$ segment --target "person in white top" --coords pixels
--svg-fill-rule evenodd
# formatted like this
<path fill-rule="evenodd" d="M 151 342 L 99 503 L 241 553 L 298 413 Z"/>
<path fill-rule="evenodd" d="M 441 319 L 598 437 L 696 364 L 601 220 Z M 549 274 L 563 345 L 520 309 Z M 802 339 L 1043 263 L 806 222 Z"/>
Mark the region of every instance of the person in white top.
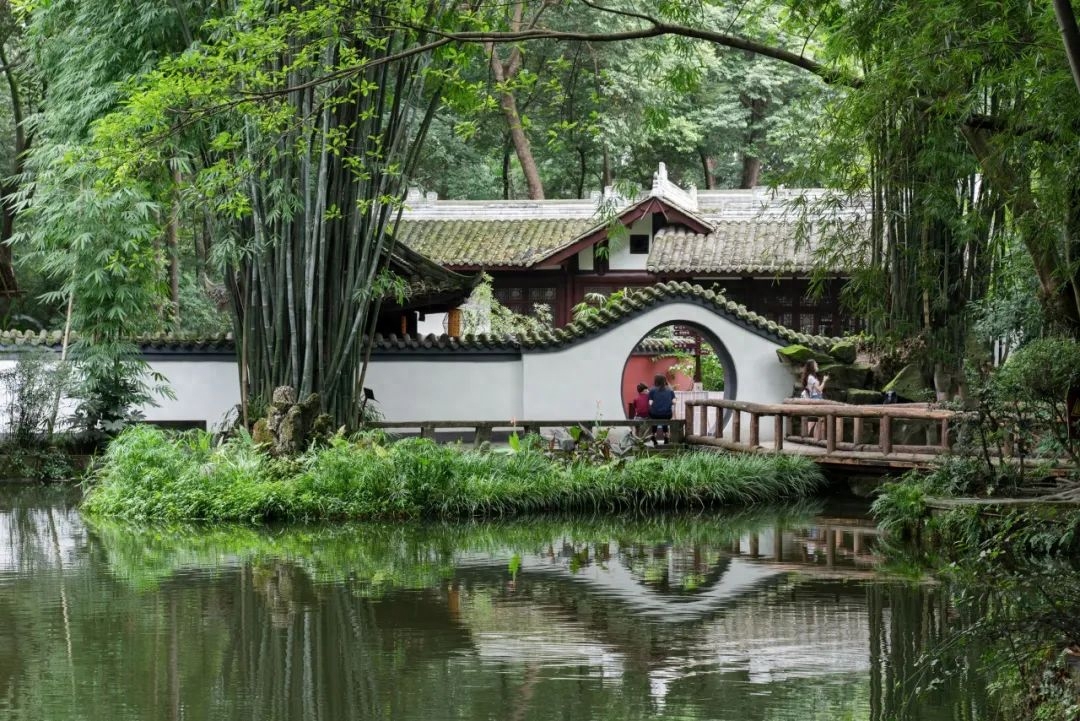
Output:
<path fill-rule="evenodd" d="M 829 378 L 827 374 L 818 379 L 819 370 L 816 361 L 812 359 L 806 362 L 802 376 L 802 397 L 812 399 L 823 399 L 824 389 Z M 807 431 L 811 437 L 819 440 L 823 429 L 816 418 L 812 419 L 806 418 Z"/>
<path fill-rule="evenodd" d="M 820 380 L 817 376 L 818 372 L 818 367 L 816 361 L 812 359 L 806 362 L 802 375 L 803 397 L 815 399 L 819 399 L 823 398 L 826 383 L 829 379 L 828 375 L 822 376 Z"/>

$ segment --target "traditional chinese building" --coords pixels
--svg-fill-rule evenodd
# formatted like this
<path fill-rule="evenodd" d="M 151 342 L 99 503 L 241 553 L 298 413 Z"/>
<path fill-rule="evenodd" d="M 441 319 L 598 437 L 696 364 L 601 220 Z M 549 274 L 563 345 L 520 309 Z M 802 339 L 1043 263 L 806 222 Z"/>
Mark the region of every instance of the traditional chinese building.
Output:
<path fill-rule="evenodd" d="M 670 182 L 661 164 L 650 190 L 627 202 L 609 189 L 586 200 L 456 201 L 410 193 L 398 232 L 401 243 L 455 272 L 472 274 L 481 271 L 491 275 L 496 298 L 515 312 L 532 313 L 536 304 L 549 305 L 557 326 L 572 321 L 572 308 L 591 293 L 609 294 L 617 289 L 643 287 L 666 281 L 688 281 L 720 292 L 774 322 L 802 333 L 836 336 L 856 328 L 856 320 L 842 315 L 838 296 L 849 272 L 842 267 L 825 268 L 828 277 L 819 296 L 810 292 L 810 271 L 830 262 L 818 247 L 825 223 L 802 211 L 808 198 L 823 197 L 821 191 L 755 189 L 711 191 L 685 190 Z M 451 328 L 440 314 L 418 323 L 421 332 L 441 333 Z M 833 208 L 830 221 L 835 228 L 837 217 L 858 223 L 857 209 Z"/>

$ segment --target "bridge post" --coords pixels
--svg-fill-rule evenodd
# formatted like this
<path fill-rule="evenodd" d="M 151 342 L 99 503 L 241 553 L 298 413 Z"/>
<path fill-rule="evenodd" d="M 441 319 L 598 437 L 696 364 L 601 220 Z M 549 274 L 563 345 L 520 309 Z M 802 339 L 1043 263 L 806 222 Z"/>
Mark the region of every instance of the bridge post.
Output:
<path fill-rule="evenodd" d="M 749 434 L 749 445 L 751 448 L 755 448 L 759 445 L 760 435 L 760 415 L 751 411 L 750 418 L 751 424 Z"/>
<path fill-rule="evenodd" d="M 880 425 L 880 447 L 883 454 L 887 455 L 892 453 L 891 422 L 891 416 L 887 415 L 882 415 Z"/>
<path fill-rule="evenodd" d="M 490 442 L 492 437 L 492 428 L 491 424 L 478 424 L 476 427 L 474 441 L 474 447 L 478 448 L 485 442 Z"/>
<path fill-rule="evenodd" d="M 842 443 L 843 439 L 845 419 L 842 415 L 837 415 L 835 421 L 836 428 L 835 433 L 835 438 L 837 443 Z"/>
<path fill-rule="evenodd" d="M 861 417 L 853 418 L 853 445 L 857 451 L 857 448 L 862 443 L 862 432 L 863 420 Z"/>
<path fill-rule="evenodd" d="M 420 432 L 420 437 L 423 439 L 435 440 L 435 427 L 431 424 L 425 424 L 421 425 Z"/>
<path fill-rule="evenodd" d="M 779 451 L 783 450 L 784 438 L 784 426 L 785 418 L 783 415 L 777 414 L 774 418 L 774 450 Z"/>
<path fill-rule="evenodd" d="M 826 449 L 829 454 L 833 453 L 836 449 L 836 435 L 838 418 L 833 414 L 827 414 L 825 418 L 826 442 Z"/>
<path fill-rule="evenodd" d="M 687 401 L 684 406 L 685 433 L 686 432 L 687 437 L 695 435 L 694 416 L 695 406 L 692 402 Z"/>
<path fill-rule="evenodd" d="M 699 435 L 704 436 L 708 436 L 708 407 L 704 405 L 699 405 L 697 408 L 698 417 L 694 427 L 700 428 Z"/>
<path fill-rule="evenodd" d="M 940 436 L 940 443 L 942 451 L 949 451 L 951 448 L 951 442 L 949 434 L 949 423 L 948 419 L 944 419 L 941 421 Z"/>
<path fill-rule="evenodd" d="M 737 409 L 732 409 L 732 439 L 735 444 L 741 443 L 741 411 Z"/>
<path fill-rule="evenodd" d="M 674 445 L 682 445 L 685 441 L 685 427 L 683 422 L 674 421 L 669 425 L 670 433 L 670 442 Z"/>

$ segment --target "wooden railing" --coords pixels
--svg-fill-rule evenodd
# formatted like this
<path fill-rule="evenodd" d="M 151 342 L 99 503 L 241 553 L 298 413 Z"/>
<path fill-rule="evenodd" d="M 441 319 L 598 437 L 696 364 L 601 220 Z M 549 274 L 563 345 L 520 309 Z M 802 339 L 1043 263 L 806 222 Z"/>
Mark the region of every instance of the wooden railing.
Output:
<path fill-rule="evenodd" d="M 542 429 L 566 429 L 574 427 L 589 429 L 596 427 L 618 427 L 644 430 L 657 425 L 667 425 L 670 429 L 669 442 L 673 445 L 683 444 L 684 438 L 685 420 L 632 419 L 628 420 L 565 420 L 457 421 L 400 421 L 367 423 L 365 427 L 393 431 L 418 431 L 421 438 L 435 439 L 438 431 L 460 432 L 473 430 L 473 439 L 475 446 L 491 441 L 496 431 L 511 433 L 516 432 L 523 435 L 540 434 Z"/>
<path fill-rule="evenodd" d="M 765 404 L 731 400 L 687 401 L 686 436 L 688 442 L 744 450 L 760 447 L 762 418 L 773 418 L 773 450 L 783 451 L 785 441 L 812 446 L 822 446 L 829 455 L 838 451 L 878 453 L 882 455 L 901 454 L 935 454 L 949 450 L 952 442 L 950 423 L 956 416 L 956 412 L 932 407 L 927 404 L 851 405 L 821 400 L 793 399 L 777 404 Z M 924 443 L 893 444 L 896 421 L 923 425 Z M 704 421 L 708 407 L 716 407 L 724 413 L 724 421 L 716 424 L 710 435 Z M 744 415 L 748 416 L 748 424 L 743 423 Z M 748 437 L 743 439 L 744 428 Z"/>

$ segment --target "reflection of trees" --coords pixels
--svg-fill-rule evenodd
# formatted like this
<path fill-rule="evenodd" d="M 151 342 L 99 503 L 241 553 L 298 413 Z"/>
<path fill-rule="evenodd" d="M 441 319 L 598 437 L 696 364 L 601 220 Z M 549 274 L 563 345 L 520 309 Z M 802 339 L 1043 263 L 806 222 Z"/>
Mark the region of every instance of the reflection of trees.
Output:
<path fill-rule="evenodd" d="M 24 717 L 58 719 L 342 719 L 545 718 L 624 719 L 659 716 L 751 720 L 788 716 L 809 720 L 862 715 L 872 708 L 872 718 L 947 718 L 921 699 L 909 700 L 919 652 L 941 632 L 940 592 L 777 576 L 709 614 L 681 623 L 643 617 L 628 605 L 576 580 L 572 570 L 623 564 L 644 580 L 653 566 L 675 569 L 661 585 L 641 582 L 641 593 L 684 597 L 705 591 L 686 587 L 687 577 L 724 577 L 736 540 L 754 530 L 789 526 L 775 515 L 599 521 L 569 520 L 421 527 L 387 525 L 341 528 L 139 530 L 103 524 L 72 536 L 60 522 L 50 534 L 47 516 L 25 514 L 11 535 L 31 572 L 0 578 L 0 708 L 21 709 Z M 796 628 L 830 618 L 816 610 L 837 600 L 863 614 L 877 663 L 868 688 L 864 675 L 830 670 L 825 659 L 815 681 L 796 675 L 761 680 L 740 665 L 720 663 L 716 648 L 743 623 L 783 627 L 766 615 L 787 616 Z M 511 582 L 509 558 L 547 555 L 566 570 L 560 575 L 521 570 Z M 508 640 L 521 642 L 519 655 L 484 655 L 484 649 Z M 529 644 L 549 644 L 551 656 L 528 656 Z M 55 562 L 56 547 L 66 548 L 62 569 Z M 62 589 L 69 612 L 66 630 L 60 600 Z M 953 699 L 944 690 L 933 704 Z"/>

